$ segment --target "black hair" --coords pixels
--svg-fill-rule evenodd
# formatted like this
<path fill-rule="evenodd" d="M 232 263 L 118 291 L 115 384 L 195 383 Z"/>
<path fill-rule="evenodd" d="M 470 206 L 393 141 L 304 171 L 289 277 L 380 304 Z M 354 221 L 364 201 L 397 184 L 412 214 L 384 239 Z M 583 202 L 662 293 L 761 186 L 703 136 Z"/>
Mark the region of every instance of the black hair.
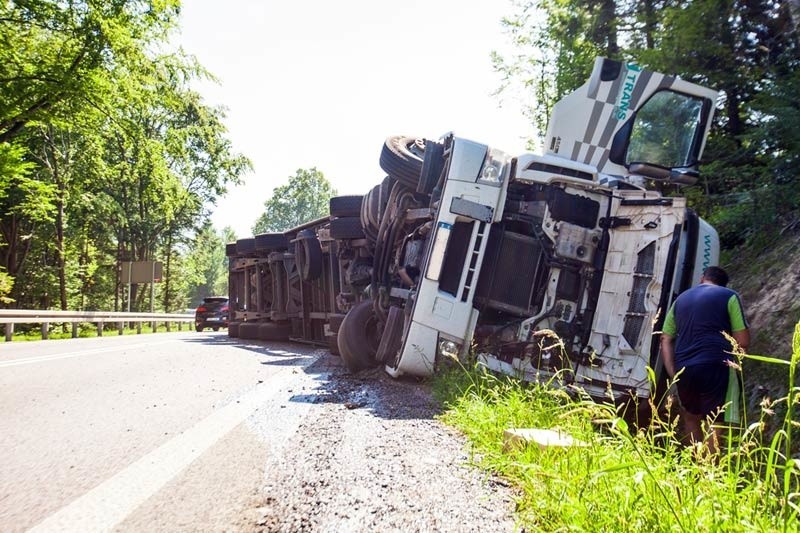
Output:
<path fill-rule="evenodd" d="M 716 266 L 711 266 L 706 268 L 703 272 L 703 277 L 714 284 L 719 286 L 726 287 L 729 281 L 729 276 L 725 270 L 720 267 Z"/>

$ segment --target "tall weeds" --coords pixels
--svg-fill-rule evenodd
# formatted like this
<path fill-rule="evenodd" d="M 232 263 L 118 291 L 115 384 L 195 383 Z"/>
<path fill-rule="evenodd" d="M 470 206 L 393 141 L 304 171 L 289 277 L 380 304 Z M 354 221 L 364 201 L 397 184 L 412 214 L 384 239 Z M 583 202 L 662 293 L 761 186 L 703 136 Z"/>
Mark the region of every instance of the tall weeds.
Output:
<path fill-rule="evenodd" d="M 436 390 L 447 408 L 442 420 L 461 429 L 469 438 L 475 464 L 507 478 L 520 488 L 517 510 L 520 528 L 547 531 L 797 531 L 800 514 L 800 460 L 791 456 L 799 425 L 793 419 L 800 392 L 795 382 L 800 356 L 800 323 L 796 325 L 789 360 L 761 356 L 739 354 L 743 358 L 780 365 L 787 370 L 788 395 L 774 400 L 764 399 L 759 413 L 750 413 L 756 421 L 728 433 L 728 447 L 718 459 L 703 455 L 697 447 L 681 443 L 680 419 L 670 397 L 666 399 L 647 427 L 634 428 L 624 421 L 620 409 L 611 403 L 601 403 L 549 383 L 523 383 L 511 378 L 495 376 L 478 366 L 469 371 L 454 370 L 438 378 Z M 586 445 L 566 448 L 540 448 L 536 446 L 503 450 L 503 431 L 521 427 L 552 428 L 568 433 Z M 783 415 L 777 431 L 768 437 L 764 429 L 777 411 Z"/>

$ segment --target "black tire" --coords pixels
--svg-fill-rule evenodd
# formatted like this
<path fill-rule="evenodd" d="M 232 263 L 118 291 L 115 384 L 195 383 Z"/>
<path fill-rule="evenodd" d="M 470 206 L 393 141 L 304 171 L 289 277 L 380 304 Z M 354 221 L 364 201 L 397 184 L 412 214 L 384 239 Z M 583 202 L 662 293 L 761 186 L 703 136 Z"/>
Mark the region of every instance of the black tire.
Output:
<path fill-rule="evenodd" d="M 416 189 L 422 168 L 425 144 L 424 140 L 403 136 L 390 136 L 385 142 L 382 149 L 379 162 L 382 169 L 388 174 L 412 189 Z"/>
<path fill-rule="evenodd" d="M 239 330 L 240 322 L 229 322 L 228 327 L 228 336 L 231 338 L 238 338 L 239 336 Z"/>
<path fill-rule="evenodd" d="M 287 323 L 266 322 L 259 325 L 258 334 L 259 339 L 267 341 L 284 341 L 288 340 L 291 333 L 291 325 Z"/>
<path fill-rule="evenodd" d="M 197 332 L 201 332 L 205 329 L 203 327 L 198 325 L 199 326 L 195 326 L 196 333 Z"/>
<path fill-rule="evenodd" d="M 367 238 L 373 243 L 376 239 L 379 228 L 379 223 L 375 213 L 379 213 L 380 189 L 380 185 L 376 185 L 365 195 L 361 210 L 360 217 L 362 227 Z"/>
<path fill-rule="evenodd" d="M 242 254 L 253 253 L 255 250 L 255 238 L 245 238 L 237 240 L 236 245 L 236 254 Z"/>
<path fill-rule="evenodd" d="M 361 196 L 352 195 L 350 196 L 341 196 L 329 198 L 329 211 L 331 217 L 351 217 L 360 215 L 362 203 L 365 197 Z"/>
<path fill-rule="evenodd" d="M 373 309 L 373 304 L 371 300 L 366 300 L 358 304 L 349 311 L 342 322 L 337 338 L 337 343 L 341 357 L 346 367 L 353 373 L 379 365 L 375 358 L 380 338 L 379 325 L 377 317 Z"/>
<path fill-rule="evenodd" d="M 265 233 L 255 236 L 255 249 L 258 251 L 273 251 L 281 249 L 286 249 L 288 246 L 288 238 L 282 233 Z"/>
<path fill-rule="evenodd" d="M 322 274 L 323 262 L 323 256 L 320 243 L 316 235 L 313 230 L 303 230 L 298 233 L 295 245 L 295 259 L 303 280 L 308 281 L 312 281 L 320 278 Z"/>
<path fill-rule="evenodd" d="M 242 322 L 239 327 L 239 337 L 243 339 L 258 339 L 259 330 L 260 324 L 256 322 Z"/>
<path fill-rule="evenodd" d="M 220 327 L 219 326 L 215 326 L 211 328 L 213 329 L 212 330 L 216 332 L 219 331 Z"/>
<path fill-rule="evenodd" d="M 334 239 L 360 239 L 366 237 L 359 217 L 342 217 L 334 219 L 330 222 L 330 236 Z"/>

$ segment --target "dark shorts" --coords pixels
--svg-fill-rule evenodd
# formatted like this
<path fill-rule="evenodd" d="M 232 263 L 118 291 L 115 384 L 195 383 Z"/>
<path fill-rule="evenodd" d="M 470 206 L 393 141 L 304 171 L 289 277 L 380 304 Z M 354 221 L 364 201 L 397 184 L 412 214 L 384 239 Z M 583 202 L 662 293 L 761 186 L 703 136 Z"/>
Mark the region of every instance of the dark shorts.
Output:
<path fill-rule="evenodd" d="M 739 373 L 733 368 L 724 363 L 703 364 L 684 367 L 677 379 L 677 389 L 682 406 L 690 413 L 705 417 L 710 415 L 715 417 L 722 412 L 724 406 L 724 418 L 720 415 L 716 420 L 731 423 L 739 423 L 741 416 L 741 385 Z"/>

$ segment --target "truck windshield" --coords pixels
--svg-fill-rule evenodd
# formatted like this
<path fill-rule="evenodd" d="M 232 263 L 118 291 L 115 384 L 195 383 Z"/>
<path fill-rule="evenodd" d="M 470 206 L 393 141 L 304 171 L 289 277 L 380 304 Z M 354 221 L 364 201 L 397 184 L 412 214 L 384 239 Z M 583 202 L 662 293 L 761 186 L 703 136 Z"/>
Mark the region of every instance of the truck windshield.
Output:
<path fill-rule="evenodd" d="M 694 141 L 699 138 L 697 129 L 703 126 L 702 121 L 703 99 L 666 90 L 655 93 L 637 112 L 630 139 L 626 163 L 643 162 L 667 168 L 684 167 L 694 165 L 696 155 Z"/>

